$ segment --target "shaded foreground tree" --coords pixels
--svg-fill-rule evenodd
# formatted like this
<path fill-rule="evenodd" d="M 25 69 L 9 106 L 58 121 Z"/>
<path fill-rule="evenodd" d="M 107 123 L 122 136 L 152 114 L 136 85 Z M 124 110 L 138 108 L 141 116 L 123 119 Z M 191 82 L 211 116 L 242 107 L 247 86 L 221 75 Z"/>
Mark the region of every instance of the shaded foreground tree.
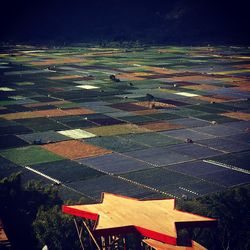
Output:
<path fill-rule="evenodd" d="M 38 244 L 41 249 L 44 245 L 48 245 L 48 249 L 56 249 L 60 250 L 67 249 L 80 249 L 80 244 L 77 236 L 75 227 L 73 222 L 72 217 L 62 213 L 60 206 L 55 206 L 47 210 L 42 207 L 38 212 L 35 220 L 33 223 L 33 227 L 36 239 L 38 240 Z"/>
<path fill-rule="evenodd" d="M 26 243 L 29 243 L 29 245 L 34 246 L 35 244 L 35 240 L 32 236 L 31 224 L 35 217 L 36 216 L 37 204 L 36 205 L 37 198 L 40 199 L 39 195 L 34 195 L 34 191 L 30 193 L 23 189 L 21 185 L 21 177 L 20 173 L 18 173 L 13 175 L 8 178 L 5 178 L 0 181 L 0 214 L 4 223 L 7 234 L 10 239 L 13 249 L 27 249 Z M 43 202 L 43 198 L 38 203 Z M 34 201 L 32 200 L 34 197 Z"/>
<path fill-rule="evenodd" d="M 250 249 L 250 231 L 249 227 L 250 223 L 250 185 L 244 186 L 225 191 L 226 192 L 217 193 L 204 197 L 189 201 L 183 202 L 179 205 L 183 210 L 218 219 L 218 224 L 216 228 L 208 229 L 198 229 L 191 232 L 192 236 L 191 237 L 207 247 L 209 250 L 239 250 Z"/>
<path fill-rule="evenodd" d="M 21 173 L 17 173 L 7 178 L 0 180 L 0 216 L 4 222 L 5 228 L 13 249 L 23 250 L 24 249 L 41 249 L 42 246 L 46 244 L 52 247 L 48 249 L 77 249 L 79 248 L 74 248 L 77 237 L 74 229 L 74 225 L 71 218 L 62 214 L 60 208 L 63 202 L 58 195 L 57 189 L 54 187 L 49 185 L 45 186 L 36 181 L 32 181 L 23 187 L 21 183 Z"/>

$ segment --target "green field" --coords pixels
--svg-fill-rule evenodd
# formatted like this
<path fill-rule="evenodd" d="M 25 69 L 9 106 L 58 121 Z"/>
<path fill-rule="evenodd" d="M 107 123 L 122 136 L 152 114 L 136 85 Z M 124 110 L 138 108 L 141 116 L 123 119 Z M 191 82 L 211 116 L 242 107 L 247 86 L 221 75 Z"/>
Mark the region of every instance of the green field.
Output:
<path fill-rule="evenodd" d="M 136 48 L 108 48 L 85 46 L 77 46 L 54 48 L 19 45 L 21 46 L 2 46 L 0 52 L 0 136 L 1 176 L 6 176 L 16 171 L 24 170 L 23 166 L 30 166 L 53 178 L 61 180 L 63 184 L 76 190 L 63 192 L 64 197 L 78 197 L 78 191 L 97 200 L 103 190 L 141 198 L 163 197 L 170 196 L 191 198 L 201 196 L 250 182 L 249 171 L 250 145 L 250 100 L 250 53 L 249 48 L 224 46 L 184 47 L 159 46 Z M 51 151 L 63 153 L 65 148 L 56 149 L 57 145 L 72 145 L 63 142 L 71 140 L 87 143 L 86 152 L 77 152 L 85 158 L 74 160 L 67 160 Z M 108 154 L 87 157 L 91 147 L 97 150 L 107 149 Z M 76 149 L 65 147 L 68 156 Z M 26 179 L 32 179 L 34 175 L 26 175 Z M 49 147 L 45 145 L 59 143 Z"/>

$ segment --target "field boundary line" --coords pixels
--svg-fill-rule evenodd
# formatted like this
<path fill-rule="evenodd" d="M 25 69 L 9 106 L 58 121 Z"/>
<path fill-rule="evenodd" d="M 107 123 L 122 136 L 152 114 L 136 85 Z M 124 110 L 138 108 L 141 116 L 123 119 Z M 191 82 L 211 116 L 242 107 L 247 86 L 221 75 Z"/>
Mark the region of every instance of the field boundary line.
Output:
<path fill-rule="evenodd" d="M 225 168 L 239 172 L 247 174 L 250 174 L 250 171 L 248 170 L 233 166 L 234 165 L 231 165 L 219 162 L 211 160 L 204 160 L 202 161 L 208 163 Z"/>
<path fill-rule="evenodd" d="M 94 198 L 88 195 L 87 195 L 84 193 L 73 188 L 66 185 L 60 181 L 45 174 L 28 166 L 24 166 L 24 168 L 35 173 L 36 174 L 41 176 L 57 184 L 58 185 L 63 186 L 63 187 L 68 189 L 74 192 L 84 196 L 87 198 L 88 198 L 94 201 L 96 201 L 98 200 Z"/>
<path fill-rule="evenodd" d="M 61 185 L 61 181 L 60 181 L 45 174 L 39 171 L 27 166 L 24 166 L 24 168 L 37 174 L 56 183 L 56 184 Z"/>

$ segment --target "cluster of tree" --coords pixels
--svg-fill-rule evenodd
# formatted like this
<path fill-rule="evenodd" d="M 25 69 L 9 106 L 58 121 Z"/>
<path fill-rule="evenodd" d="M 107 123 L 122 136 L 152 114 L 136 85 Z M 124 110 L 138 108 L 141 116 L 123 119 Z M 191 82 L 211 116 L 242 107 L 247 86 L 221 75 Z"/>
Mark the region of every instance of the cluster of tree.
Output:
<path fill-rule="evenodd" d="M 59 197 L 55 186 L 45 186 L 36 181 L 32 181 L 23 186 L 21 183 L 21 173 L 17 173 L 0 181 L 0 216 L 3 221 L 5 228 L 13 249 L 23 250 L 24 249 L 42 249 L 43 245 L 47 245 L 49 249 L 79 249 L 79 247 L 74 225 L 71 217 L 61 213 L 61 206 L 63 202 Z"/>
<path fill-rule="evenodd" d="M 52 186 L 45 186 L 38 182 L 31 181 L 23 187 L 21 184 L 21 175 L 19 173 L 0 180 L 0 215 L 3 221 L 8 235 L 14 249 L 41 249 L 45 244 L 50 249 L 79 249 L 80 247 L 75 228 L 71 216 L 66 215 L 61 212 L 61 206 L 63 202 L 59 197 L 56 187 Z M 249 210 L 250 206 L 250 185 L 244 186 L 192 200 L 184 200 L 177 203 L 179 209 L 190 212 L 219 219 L 217 227 L 210 229 L 203 229 L 187 230 L 188 236 L 212 250 L 241 250 L 250 248 L 250 232 L 249 228 L 250 220 Z M 88 244 L 87 238 L 84 244 Z M 83 233 L 87 236 L 87 231 Z M 180 233 L 185 234 L 185 232 Z"/>
<path fill-rule="evenodd" d="M 178 204 L 180 209 L 190 212 L 218 219 L 217 227 L 206 229 L 197 229 L 190 232 L 192 239 L 196 240 L 211 250 L 239 250 L 250 249 L 250 231 L 249 227 L 250 221 L 250 185 L 244 185 L 246 186 L 239 187 L 200 198 L 182 202 Z"/>

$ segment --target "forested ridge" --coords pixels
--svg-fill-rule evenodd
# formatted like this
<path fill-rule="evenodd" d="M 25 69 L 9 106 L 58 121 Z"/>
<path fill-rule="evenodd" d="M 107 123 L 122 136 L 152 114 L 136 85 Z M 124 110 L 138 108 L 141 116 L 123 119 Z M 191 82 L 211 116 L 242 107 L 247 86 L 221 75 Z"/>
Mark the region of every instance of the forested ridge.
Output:
<path fill-rule="evenodd" d="M 33 1 L 27 0 L 22 1 L 12 0 L 1 2 L 2 12 L 0 19 L 2 25 L 0 33 L 2 41 L 11 42 L 39 42 L 44 43 L 55 42 L 59 43 L 115 41 L 123 42 L 126 41 L 138 41 L 146 43 L 177 44 L 198 44 L 205 43 L 228 44 L 249 44 L 250 39 L 249 34 L 249 24 L 250 20 L 249 11 L 249 1 L 245 0 L 231 1 L 222 0 L 218 1 L 212 0 L 165 0 L 145 1 L 104 0 L 87 1 L 75 0 L 71 1 L 65 0 L 61 1 L 57 0 L 52 1 L 44 0 Z"/>

